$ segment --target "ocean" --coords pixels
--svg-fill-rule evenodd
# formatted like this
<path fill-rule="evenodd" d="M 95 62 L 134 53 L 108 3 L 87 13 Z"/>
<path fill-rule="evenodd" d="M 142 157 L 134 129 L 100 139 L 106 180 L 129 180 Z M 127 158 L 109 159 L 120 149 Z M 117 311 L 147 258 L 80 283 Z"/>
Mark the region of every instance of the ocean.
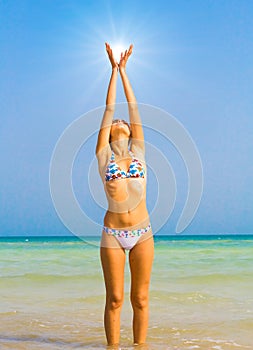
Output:
<path fill-rule="evenodd" d="M 150 316 L 146 349 L 154 350 L 177 349 L 224 350 L 253 349 L 253 235 L 238 235 L 194 236 L 178 235 L 176 236 L 155 236 L 155 254 L 150 291 Z M 88 243 L 76 237 L 0 237 L 0 349 L 30 350 L 83 349 L 106 349 L 106 341 L 103 325 L 103 313 L 105 298 L 105 291 L 99 255 L 98 241 L 92 238 Z M 125 270 L 125 299 L 121 319 L 121 349 L 135 349 L 132 344 L 132 332 L 131 327 L 132 313 L 129 297 L 129 267 L 127 262 Z"/>

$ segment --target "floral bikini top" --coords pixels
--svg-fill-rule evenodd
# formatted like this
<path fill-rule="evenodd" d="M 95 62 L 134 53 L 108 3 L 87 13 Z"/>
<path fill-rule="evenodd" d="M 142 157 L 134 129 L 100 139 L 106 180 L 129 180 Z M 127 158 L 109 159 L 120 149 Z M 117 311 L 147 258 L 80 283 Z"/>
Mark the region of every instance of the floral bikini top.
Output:
<path fill-rule="evenodd" d="M 132 157 L 132 161 L 127 172 L 126 172 L 120 168 L 118 164 L 116 163 L 115 158 L 114 152 L 112 151 L 111 159 L 110 160 L 106 169 L 105 176 L 105 181 L 109 181 L 118 179 L 129 178 L 144 178 L 145 172 L 143 167 L 139 160 L 135 158 L 133 152 L 129 151 L 129 153 Z"/>

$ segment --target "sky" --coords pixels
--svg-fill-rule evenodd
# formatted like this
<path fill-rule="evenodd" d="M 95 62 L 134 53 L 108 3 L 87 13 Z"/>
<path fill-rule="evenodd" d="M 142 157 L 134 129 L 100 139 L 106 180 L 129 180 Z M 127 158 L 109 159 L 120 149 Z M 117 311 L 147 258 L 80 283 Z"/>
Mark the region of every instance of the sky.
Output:
<path fill-rule="evenodd" d="M 0 236 L 35 235 L 75 235 L 59 217 L 51 196 L 49 181 L 50 164 L 56 144 L 69 125 L 85 114 L 87 127 L 94 124 L 93 110 L 102 114 L 110 73 L 110 65 L 106 56 L 104 43 L 134 45 L 133 53 L 128 62 L 127 71 L 138 102 L 158 109 L 171 116 L 188 132 L 195 144 L 201 159 L 203 171 L 203 193 L 197 211 L 183 234 L 253 233 L 253 106 L 252 102 L 253 80 L 253 2 L 249 0 L 232 0 L 126 1 L 62 1 L 0 0 L 0 133 L 1 159 L 0 213 L 1 219 Z M 167 139 L 162 137 L 156 127 L 155 114 L 153 129 L 151 120 L 145 130 L 145 139 L 166 157 L 173 170 L 176 181 L 176 194 L 174 206 L 158 233 L 163 234 L 174 234 L 187 197 L 188 185 L 187 169 L 175 145 Z M 98 205 L 90 193 L 87 174 L 94 159 L 97 125 L 94 129 L 76 157 L 73 167 L 73 187 L 80 206 L 93 223 L 87 221 L 86 234 L 93 234 L 102 223 L 105 209 Z M 150 166 L 148 186 L 148 209 L 152 210 L 166 186 L 162 181 L 159 188 L 159 171 Z M 117 102 L 125 102 L 122 86 L 118 79 Z M 168 120 L 165 116 L 163 129 L 168 127 Z"/>

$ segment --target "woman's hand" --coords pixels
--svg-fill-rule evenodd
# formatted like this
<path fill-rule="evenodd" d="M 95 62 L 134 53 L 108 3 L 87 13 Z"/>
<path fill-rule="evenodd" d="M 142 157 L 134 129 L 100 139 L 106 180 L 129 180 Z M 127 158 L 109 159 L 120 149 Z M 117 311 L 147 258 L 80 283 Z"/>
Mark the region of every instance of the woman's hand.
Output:
<path fill-rule="evenodd" d="M 113 55 L 113 52 L 109 44 L 107 43 L 105 43 L 106 47 L 106 50 L 110 61 L 112 66 L 112 69 L 117 68 L 117 71 L 119 66 L 115 59 Z"/>
<path fill-rule="evenodd" d="M 128 50 L 127 50 L 123 53 L 122 51 L 121 56 L 119 64 L 119 68 L 121 69 L 125 69 L 127 61 L 128 61 L 128 59 L 132 53 L 133 48 L 133 44 L 131 44 Z"/>

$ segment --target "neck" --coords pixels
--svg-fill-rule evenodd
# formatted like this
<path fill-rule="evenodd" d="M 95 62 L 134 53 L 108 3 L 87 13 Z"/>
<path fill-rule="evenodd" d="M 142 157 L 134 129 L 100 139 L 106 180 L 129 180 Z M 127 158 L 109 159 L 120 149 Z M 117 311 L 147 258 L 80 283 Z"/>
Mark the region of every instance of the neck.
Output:
<path fill-rule="evenodd" d="M 121 156 L 125 156 L 129 153 L 128 146 L 128 139 L 125 139 L 121 140 L 114 141 L 111 143 L 111 147 L 114 153 Z"/>

